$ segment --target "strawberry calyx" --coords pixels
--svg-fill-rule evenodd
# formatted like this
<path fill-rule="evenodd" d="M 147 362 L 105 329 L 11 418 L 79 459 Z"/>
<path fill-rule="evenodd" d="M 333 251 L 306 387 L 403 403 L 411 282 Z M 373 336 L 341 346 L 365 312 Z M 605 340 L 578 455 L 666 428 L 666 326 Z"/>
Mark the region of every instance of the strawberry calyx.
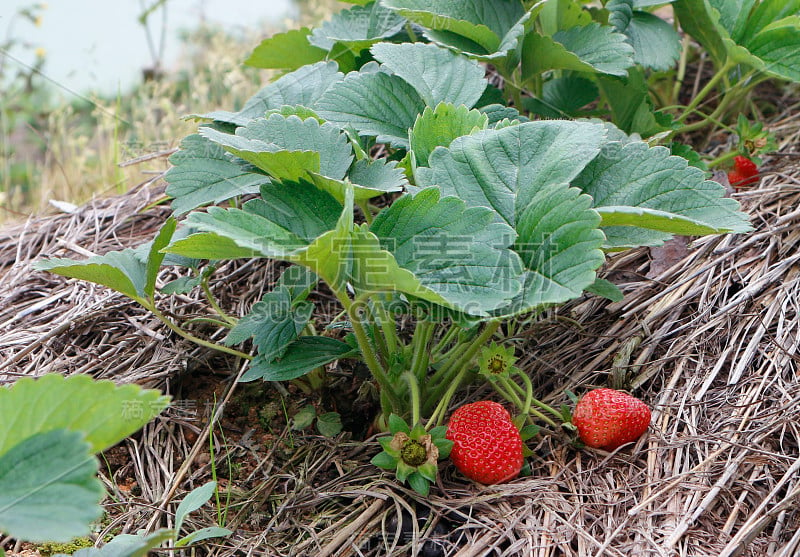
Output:
<path fill-rule="evenodd" d="M 435 482 L 438 471 L 438 461 L 449 456 L 453 442 L 445 438 L 446 430 L 444 426 L 435 427 L 428 431 L 420 423 L 411 428 L 406 421 L 399 416 L 391 414 L 388 421 L 390 435 L 378 439 L 383 450 L 372 459 L 372 464 L 385 470 L 394 471 L 397 479 L 402 483 L 407 483 L 416 491 L 424 496 L 428 495 L 431 483 Z"/>

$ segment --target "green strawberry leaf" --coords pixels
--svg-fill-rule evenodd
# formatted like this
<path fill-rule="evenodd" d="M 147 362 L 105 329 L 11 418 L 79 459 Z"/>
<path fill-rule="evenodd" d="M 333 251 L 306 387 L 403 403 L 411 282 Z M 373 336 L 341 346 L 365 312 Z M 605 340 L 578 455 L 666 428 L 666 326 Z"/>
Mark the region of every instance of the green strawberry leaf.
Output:
<path fill-rule="evenodd" d="M 611 108 L 614 124 L 627 133 L 637 133 L 644 137 L 649 137 L 661 132 L 671 129 L 671 121 L 669 116 L 664 113 L 655 111 L 644 72 L 641 68 L 630 68 L 627 78 L 599 77 L 598 82 Z"/>
<path fill-rule="evenodd" d="M 340 414 L 336 412 L 328 412 L 320 415 L 317 420 L 317 429 L 321 435 L 328 438 L 332 438 L 339 434 L 342 431 L 343 427 Z"/>
<path fill-rule="evenodd" d="M 251 163 L 276 179 L 294 181 L 307 177 L 307 172 L 316 172 L 335 179 L 343 178 L 353 159 L 352 148 L 346 135 L 333 125 L 326 123 L 321 125 L 314 117 L 303 120 L 296 116 L 283 116 L 274 114 L 266 118 L 253 119 L 245 126 L 237 129 L 235 135 L 220 132 L 210 128 L 202 128 L 200 134 L 235 155 Z"/>
<path fill-rule="evenodd" d="M 301 337 L 290 344 L 281 358 L 275 361 L 267 361 L 263 356 L 258 356 L 250 362 L 249 368 L 239 381 L 247 382 L 259 379 L 266 381 L 286 381 L 300 377 L 319 367 L 343 358 L 355 357 L 359 353 L 346 343 L 328 337 L 312 336 L 310 337 Z"/>
<path fill-rule="evenodd" d="M 422 114 L 418 116 L 410 133 L 410 146 L 415 158 L 416 164 L 420 166 L 428 166 L 430 155 L 437 146 L 448 147 L 454 139 L 487 128 L 489 119 L 487 115 L 477 110 L 470 110 L 465 106 L 454 106 L 453 104 L 441 103 L 434 108 L 426 107 Z"/>
<path fill-rule="evenodd" d="M 616 28 L 617 32 L 625 34 L 634 50 L 634 61 L 638 64 L 656 70 L 669 70 L 679 58 L 681 48 L 679 35 L 672 26 L 662 19 L 650 13 L 633 9 L 633 0 L 612 0 L 606 4 L 606 9 L 610 11 L 609 22 Z"/>
<path fill-rule="evenodd" d="M 292 419 L 292 430 L 298 431 L 310 426 L 316 418 L 316 409 L 312 404 L 308 404 L 295 414 Z"/>
<path fill-rule="evenodd" d="M 521 272 L 519 258 L 508 248 L 514 238 L 514 233 L 507 225 L 496 222 L 493 212 L 483 207 L 467 208 L 464 202 L 454 197 L 441 198 L 437 188 L 428 188 L 413 196 L 403 196 L 377 216 L 370 229 L 380 239 L 381 246 L 391 253 L 399 266 L 411 272 L 419 282 L 419 290 L 411 290 L 398 284 L 396 289 L 436 303 L 442 303 L 437 296 L 448 306 L 473 315 L 481 315 L 505 304 L 517 294 L 520 286 L 517 278 Z M 377 272 L 365 272 L 364 276 L 374 285 Z M 436 294 L 431 297 L 424 289 Z"/>
<path fill-rule="evenodd" d="M 587 287 L 585 290 L 590 293 L 607 299 L 613 302 L 619 302 L 623 300 L 624 296 L 621 290 L 613 283 L 607 280 L 601 278 L 597 278 L 594 283 Z"/>
<path fill-rule="evenodd" d="M 298 337 L 309 321 L 314 311 L 314 305 L 309 302 L 301 302 L 294 305 L 288 288 L 280 287 L 262 296 L 262 300 L 253 305 L 249 313 L 242 317 L 239 321 L 229 332 L 225 340 L 226 344 L 231 345 L 238 344 L 248 339 L 253 338 L 259 354 L 269 361 L 282 357 L 287 347 Z"/>
<path fill-rule="evenodd" d="M 425 106 L 424 102 L 415 89 L 402 78 L 381 71 L 375 72 L 362 70 L 362 72 L 349 74 L 344 80 L 333 85 L 319 100 L 316 106 L 319 115 L 328 121 L 343 128 L 350 126 L 363 136 L 375 136 L 378 142 L 387 143 L 400 148 L 408 149 L 408 130 L 412 128 L 418 114 L 422 112 Z"/>
<path fill-rule="evenodd" d="M 481 97 L 488 83 L 484 77 L 485 69 L 476 62 L 433 44 L 417 43 L 394 44 L 390 43 L 378 43 L 371 48 L 372 55 L 386 67 L 413 87 L 428 106 L 433 107 L 442 102 L 473 107 Z"/>
<path fill-rule="evenodd" d="M 759 32 L 750 40 L 745 45 L 752 55 L 763 61 L 763 70 L 770 75 L 800 83 L 800 15 L 792 17 L 784 19 L 769 25 Z"/>
<path fill-rule="evenodd" d="M 313 272 L 306 268 L 298 265 L 291 265 L 284 270 L 278 280 L 275 286 L 275 290 L 282 288 L 287 289 L 290 297 L 293 302 L 304 301 L 318 283 L 318 278 Z"/>
<path fill-rule="evenodd" d="M 161 251 L 169 242 L 175 231 L 176 221 L 170 217 L 164 224 L 154 240 L 135 248 L 129 248 L 119 251 L 112 251 L 100 256 L 94 256 L 84 261 L 79 261 L 62 258 L 53 258 L 36 262 L 33 267 L 38 270 L 49 271 L 67 277 L 81 279 L 105 286 L 117 291 L 146 306 L 150 304 L 154 294 L 157 275 L 164 256 Z"/>
<path fill-rule="evenodd" d="M 310 173 L 311 179 L 318 188 L 331 194 L 334 198 L 343 203 L 348 190 L 352 190 L 355 200 L 359 201 L 373 198 L 388 193 L 392 193 L 401 191 L 408 186 L 408 181 L 402 168 L 398 167 L 396 162 L 385 159 L 362 159 L 355 162 L 351 168 L 348 177 L 343 180 L 337 180 L 315 173 Z"/>
<path fill-rule="evenodd" d="M 574 27 L 558 32 L 551 37 L 532 32 L 525 37 L 522 58 L 522 75 L 524 80 L 530 80 L 548 70 L 557 69 L 625 76 L 629 67 L 633 66 L 634 49 L 628 44 L 626 36 L 615 31 L 613 27 L 593 23 L 589 25 Z"/>
<path fill-rule="evenodd" d="M 682 29 L 700 43 L 708 52 L 720 68 L 728 56 L 728 48 L 725 43 L 724 39 L 730 39 L 729 33 L 720 23 L 720 13 L 713 8 L 707 0 L 678 0 L 672 3 L 673 10 L 679 21 Z"/>
<path fill-rule="evenodd" d="M 437 148 L 430 157 L 430 167 L 417 169 L 419 187 L 437 186 L 444 196 L 454 196 L 464 200 L 469 207 L 491 207 L 497 214 L 497 219 L 514 226 L 517 219 L 517 213 L 528 205 L 528 201 L 535 191 L 548 184 L 568 184 L 600 151 L 600 147 L 606 133 L 602 125 L 585 122 L 552 121 L 528 122 L 498 130 L 486 130 L 456 139 L 448 149 Z"/>
<path fill-rule="evenodd" d="M 738 44 L 745 44 L 756 34 L 770 24 L 800 11 L 800 0 L 765 0 L 757 2 L 753 0 L 728 0 L 724 1 L 710 0 L 709 5 L 719 13 L 719 24 L 729 33 L 731 38 Z"/>
<path fill-rule="evenodd" d="M 577 115 L 584 106 L 597 99 L 598 95 L 598 88 L 591 80 L 575 75 L 566 75 L 549 80 L 543 84 L 541 98 L 528 98 L 523 101 L 526 109 L 547 118 L 563 118 Z"/>
<path fill-rule="evenodd" d="M 324 60 L 327 54 L 327 50 L 313 45 L 309 42 L 309 36 L 312 32 L 306 27 L 275 34 L 271 37 L 261 42 L 244 62 L 248 66 L 265 69 L 272 69 L 295 70 L 304 66 Z"/>
<path fill-rule="evenodd" d="M 607 144 L 600 153 L 572 183 L 593 197 L 595 208 L 603 214 L 606 236 L 606 249 L 617 249 L 643 245 L 659 245 L 674 234 L 694 233 L 747 232 L 751 229 L 747 215 L 738 211 L 739 205 L 736 201 L 725 197 L 724 188 L 716 182 L 706 180 L 703 171 L 689 165 L 685 159 L 671 155 L 666 147 L 650 147 L 642 141 L 615 141 Z M 624 222 L 625 226 L 611 225 L 617 222 Z"/>
<path fill-rule="evenodd" d="M 244 127 L 251 119 L 263 117 L 268 111 L 280 108 L 286 105 L 300 105 L 314 109 L 319 98 L 334 84 L 342 80 L 344 76 L 339 70 L 336 62 L 328 61 L 304 66 L 295 71 L 285 75 L 264 87 L 246 102 L 242 110 L 237 112 L 217 111 L 201 115 L 193 115 L 189 117 L 225 122 Z"/>
<path fill-rule="evenodd" d="M 59 375 L 46 375 L 38 379 L 22 378 L 7 389 L 0 389 L 0 407 L 5 412 L 4 426 L 0 431 L 0 455 L 34 434 L 63 428 L 84 433 L 94 453 L 107 449 L 132 434 L 160 413 L 169 404 L 169 397 L 163 396 L 156 390 L 144 390 L 134 385 L 126 385 L 118 387 L 109 381 L 96 381 L 86 375 L 75 375 L 65 378 Z"/>
<path fill-rule="evenodd" d="M 509 305 L 497 311 L 496 315 L 509 316 L 524 313 L 549 305 L 561 303 L 577 297 L 596 280 L 596 271 L 606 260 L 601 249 L 604 239 L 603 233 L 598 229 L 600 218 L 591 208 L 592 199 L 587 195 L 582 195 L 579 189 L 556 183 L 545 185 L 536 191 L 518 215 L 516 229 L 518 236 L 515 249 L 523 261 L 526 270 L 520 295 Z"/>
<path fill-rule="evenodd" d="M 82 432 L 56 428 L 51 428 L 22 438 L 20 442 L 9 448 L 0 457 L 0 531 L 22 540 L 37 542 L 53 541 L 66 542 L 75 537 L 89 533 L 91 523 L 102 515 L 103 511 L 99 504 L 104 494 L 103 486 L 96 477 L 98 465 Z M 4 412 L 10 411 L 4 404 Z"/>
<path fill-rule="evenodd" d="M 526 25 L 538 12 L 545 3 L 540 2 L 526 12 L 520 3 L 515 1 L 471 0 L 454 1 L 450 0 L 383 0 L 384 5 L 425 28 L 424 33 L 430 40 L 474 57 L 485 60 L 494 60 L 505 57 L 517 49 L 519 41 L 526 30 Z"/>
<path fill-rule="evenodd" d="M 313 30 L 309 39 L 311 44 L 326 51 L 332 50 L 336 42 L 344 45 L 356 54 L 382 40 L 393 36 L 400 32 L 407 21 L 393 11 L 386 8 L 379 2 L 364 6 L 358 6 L 335 13 L 332 17 Z"/>
<path fill-rule="evenodd" d="M 195 208 L 210 204 L 216 204 L 229 199 L 243 195 L 257 193 L 261 185 L 271 182 L 267 176 L 250 170 L 243 161 L 230 157 L 223 148 L 197 134 L 193 134 L 182 140 L 179 151 L 172 155 L 169 160 L 172 165 L 163 179 L 168 183 L 166 194 L 173 198 L 171 204 L 175 215 L 182 215 Z"/>
<path fill-rule="evenodd" d="M 111 251 L 101 256 L 94 256 L 84 261 L 79 261 L 63 258 L 52 258 L 36 262 L 33 267 L 37 270 L 53 272 L 62 276 L 88 281 L 105 286 L 123 294 L 141 303 L 146 303 L 147 263 L 141 260 L 138 253 L 133 249 L 129 248 L 121 251 Z"/>

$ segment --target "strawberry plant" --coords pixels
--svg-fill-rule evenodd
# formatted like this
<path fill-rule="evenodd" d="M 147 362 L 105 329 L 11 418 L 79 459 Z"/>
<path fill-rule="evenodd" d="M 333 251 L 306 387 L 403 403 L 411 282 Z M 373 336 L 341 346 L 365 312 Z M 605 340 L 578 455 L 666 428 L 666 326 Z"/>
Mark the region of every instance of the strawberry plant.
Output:
<path fill-rule="evenodd" d="M 316 384 L 320 367 L 342 359 L 362 360 L 371 373 L 381 408 L 376 423 L 390 429 L 393 415 L 411 424 L 394 432 L 408 436 L 385 446 L 379 465 L 394 469 L 421 492 L 427 490 L 438 435 L 455 392 L 476 374 L 476 358 L 504 326 L 589 293 L 619 299 L 622 292 L 597 275 L 606 253 L 661 244 L 673 236 L 749 232 L 748 218 L 718 184 L 666 148 L 642 141 L 639 135 L 674 129 L 666 117 L 653 111 L 644 72 L 670 67 L 679 56 L 678 37 L 671 26 L 646 10 L 656 3 L 644 0 L 612 0 L 590 11 L 577 1 L 525 2 L 510 0 L 385 0 L 359 3 L 314 30 L 303 29 L 275 35 L 257 47 L 246 63 L 287 72 L 263 87 L 240 110 L 198 113 L 199 131 L 184 139 L 165 179 L 174 214 L 150 244 L 77 261 L 57 258 L 40 262 L 37 268 L 101 284 L 128 295 L 186 339 L 250 361 L 242 380 L 289 381 L 312 375 Z M 220 261 L 241 258 L 285 261 L 286 271 L 247 315 L 229 316 L 214 298 L 210 280 Z M 159 311 L 159 298 L 197 288 L 207 296 L 211 313 L 205 321 L 228 331 L 223 344 L 206 340 Z M 493 383 L 524 415 L 547 420 L 522 373 L 523 388 L 508 376 L 498 376 Z M 335 322 L 318 322 L 312 291 L 323 282 L 343 309 Z M 158 269 L 165 264 L 186 266 L 189 276 L 157 289 Z M 486 62 L 506 79 L 502 90 L 488 83 Z M 402 450 L 411 441 L 425 449 L 425 458 Z M 488 372 L 503 371 L 503 354 L 496 353 Z M 397 323 L 410 315 L 415 330 L 402 332 Z M 599 99 L 598 109 L 583 109 Z M 252 353 L 241 346 L 252 341 Z"/>

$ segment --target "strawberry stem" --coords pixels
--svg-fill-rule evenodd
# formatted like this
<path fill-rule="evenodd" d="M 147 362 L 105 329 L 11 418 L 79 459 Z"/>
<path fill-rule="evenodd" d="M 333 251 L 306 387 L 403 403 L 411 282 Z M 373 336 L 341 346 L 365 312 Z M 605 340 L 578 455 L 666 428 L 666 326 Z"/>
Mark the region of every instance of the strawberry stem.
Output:
<path fill-rule="evenodd" d="M 501 324 L 499 320 L 488 321 L 481 333 L 462 351 L 455 352 L 460 346 L 455 347 L 448 356 L 454 353 L 459 354 L 455 358 L 451 356 L 437 372 L 434 377 L 439 376 L 443 381 L 428 391 L 428 400 L 436 400 L 436 395 L 443 385 L 447 385 L 447 389 L 437 405 L 428 423 L 428 429 L 432 424 L 441 425 L 446 410 L 449 406 L 452 397 L 468 371 L 474 357 L 479 351 L 492 337 L 497 331 Z M 453 373 L 458 374 L 451 380 L 446 380 Z"/>
<path fill-rule="evenodd" d="M 420 423 L 420 389 L 419 384 L 415 375 L 413 372 L 405 372 L 404 376 L 408 383 L 411 400 L 411 407 L 412 419 L 411 421 L 412 427 Z"/>

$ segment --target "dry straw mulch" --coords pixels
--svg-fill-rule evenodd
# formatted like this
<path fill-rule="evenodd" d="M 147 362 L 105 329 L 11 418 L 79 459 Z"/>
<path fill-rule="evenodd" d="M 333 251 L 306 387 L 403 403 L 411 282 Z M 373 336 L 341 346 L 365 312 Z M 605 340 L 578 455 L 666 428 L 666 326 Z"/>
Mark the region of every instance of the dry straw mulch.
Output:
<path fill-rule="evenodd" d="M 663 255 L 643 249 L 611 258 L 605 273 L 623 286 L 626 300 L 617 304 L 585 297 L 519 329 L 516 339 L 522 367 L 530 372 L 543 398 L 560 405 L 564 388 L 579 392 L 619 376 L 655 410 L 649 436 L 612 454 L 570 448 L 561 436 L 542 436 L 529 460 L 532 474 L 505 485 L 482 488 L 465 481 L 448 466 L 426 500 L 382 475 L 368 463 L 378 444 L 350 441 L 345 433 L 336 442 L 283 428 L 267 443 L 254 442 L 246 434 L 225 439 L 214 429 L 217 463 L 248 460 L 254 464 L 228 484 L 233 492 L 226 523 L 236 534 L 200 550 L 215 555 L 512 555 L 544 557 L 569 556 L 800 556 L 800 388 L 797 351 L 800 340 L 800 154 L 794 150 L 800 136 L 797 120 L 787 119 L 776 126 L 783 139 L 781 153 L 768 159 L 760 187 L 737 195 L 758 230 L 751 235 L 710 237 L 691 244 L 687 253 L 660 271 Z M 44 217 L 0 230 L 0 382 L 7 384 L 24 375 L 89 373 L 98 378 L 158 387 L 181 399 L 183 389 L 198 377 L 215 378 L 222 387 L 221 407 L 232 398 L 241 363 L 190 345 L 175 336 L 151 316 L 109 290 L 31 270 L 30 262 L 45 255 L 80 256 L 133 246 L 149 239 L 169 212 L 162 206 L 150 207 L 160 192 L 148 183 L 120 198 L 97 200 L 73 214 Z M 112 519 L 103 532 L 172 525 L 173 499 L 209 479 L 208 420 L 193 422 L 169 415 L 156 420 L 120 448 L 123 464 L 106 482 L 116 501 L 107 503 Z M 268 289 L 276 273 L 269 263 L 226 264 L 212 285 L 228 311 L 240 315 Z M 198 295 L 162 300 L 165 313 L 185 318 L 204 313 L 205 305 Z M 118 481 L 123 470 L 134 477 L 141 491 L 134 495 Z M 195 527 L 212 525 L 217 513 L 209 511 L 190 520 Z M 223 332 L 206 328 L 196 332 L 219 341 Z M 264 385 L 264 399 L 275 398 L 278 386 Z M 486 388 L 475 388 L 468 398 L 488 395 Z M 176 270 L 164 269 L 161 280 L 174 278 Z"/>

